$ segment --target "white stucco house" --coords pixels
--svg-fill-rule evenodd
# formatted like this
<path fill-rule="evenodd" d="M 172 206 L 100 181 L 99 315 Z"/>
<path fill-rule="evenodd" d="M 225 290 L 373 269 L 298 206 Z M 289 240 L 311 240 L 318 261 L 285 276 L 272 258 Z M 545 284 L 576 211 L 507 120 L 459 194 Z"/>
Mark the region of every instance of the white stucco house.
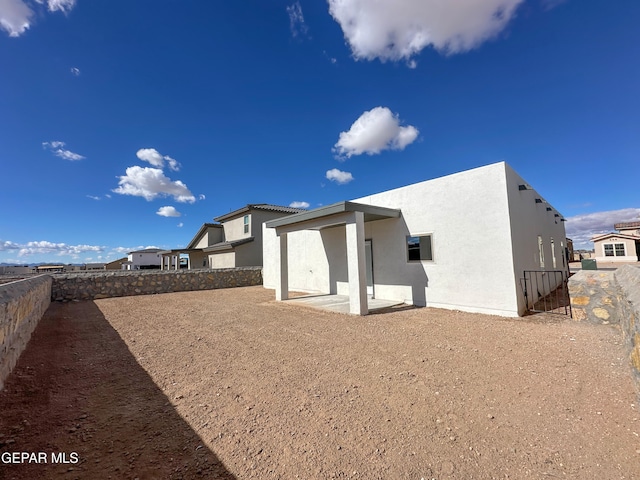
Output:
<path fill-rule="evenodd" d="M 297 208 L 268 204 L 249 204 L 223 215 L 214 218 L 214 223 L 206 223 L 201 226 L 187 246 L 183 249 L 164 250 L 160 252 L 162 259 L 162 268 L 173 269 L 181 255 L 188 256 L 188 269 L 207 268 L 230 268 L 248 266 L 259 266 L 263 265 L 262 228 L 262 222 L 305 211 Z"/>
<path fill-rule="evenodd" d="M 129 252 L 127 261 L 121 263 L 121 268 L 124 270 L 159 269 L 161 267 L 161 249 L 155 248 L 148 248 L 146 249 Z"/>
<path fill-rule="evenodd" d="M 522 286 L 523 271 L 566 271 L 564 218 L 506 163 L 501 162 L 269 221 L 263 225 L 264 287 L 276 289 L 276 300 L 286 300 L 291 290 L 322 294 L 348 295 L 351 314 L 367 314 L 369 297 L 399 301 L 419 306 L 428 306 L 513 317 L 525 314 L 526 307 Z"/>
<path fill-rule="evenodd" d="M 594 243 L 595 258 L 597 262 L 636 262 L 640 261 L 640 222 L 627 222 L 625 223 L 618 223 L 613 226 L 618 232 L 613 232 L 596 236 L 592 240 Z"/>

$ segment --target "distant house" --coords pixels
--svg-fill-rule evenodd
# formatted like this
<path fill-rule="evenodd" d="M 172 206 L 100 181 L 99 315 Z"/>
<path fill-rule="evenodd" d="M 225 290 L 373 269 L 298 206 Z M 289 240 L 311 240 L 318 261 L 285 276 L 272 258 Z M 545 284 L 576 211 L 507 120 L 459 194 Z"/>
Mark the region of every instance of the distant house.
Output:
<path fill-rule="evenodd" d="M 128 257 L 125 257 L 109 262 L 105 264 L 105 270 L 122 270 L 123 268 L 123 263 L 127 262 L 128 261 Z"/>
<path fill-rule="evenodd" d="M 552 291 L 562 281 L 567 270 L 565 229 L 562 216 L 508 165 L 502 162 L 319 208 L 266 222 L 264 228 L 264 287 L 276 289 L 276 300 L 287 300 L 290 290 L 349 297 L 349 311 L 353 314 L 368 314 L 368 298 L 403 302 L 409 304 L 517 317 L 525 313 L 527 306 L 522 286 L 526 271 L 536 271 L 558 283 L 548 285 Z M 542 285 L 528 293 L 534 297 L 547 293 Z M 561 275 L 544 275 L 554 270 Z"/>
<path fill-rule="evenodd" d="M 635 262 L 640 261 L 640 222 L 629 222 L 625 223 L 618 223 L 613 226 L 618 233 L 613 232 L 597 236 L 592 238 L 594 245 L 596 262 Z"/>
<path fill-rule="evenodd" d="M 129 252 L 127 261 L 122 263 L 122 270 L 161 269 L 161 264 L 162 258 L 160 252 L 163 250 L 156 248 L 148 248 L 146 249 Z"/>
<path fill-rule="evenodd" d="M 105 263 L 87 263 L 86 265 L 85 263 L 83 270 L 88 271 L 92 271 L 105 270 Z"/>
<path fill-rule="evenodd" d="M 0 266 L 0 274 L 12 275 L 27 274 L 35 272 L 35 268 L 28 265 L 24 265 L 16 266 L 7 265 L 5 266 Z"/>
<path fill-rule="evenodd" d="M 68 270 L 68 266 L 61 264 L 45 264 L 41 265 L 37 265 L 35 268 L 35 273 L 62 273 Z"/>
<path fill-rule="evenodd" d="M 290 207 L 267 204 L 249 204 L 236 210 L 214 218 L 215 223 L 207 223 L 203 224 L 188 245 L 183 249 L 165 250 L 161 252 L 163 268 L 176 268 L 176 260 L 182 255 L 188 255 L 187 269 L 205 268 L 229 268 L 245 266 L 261 266 L 263 262 L 262 233 L 262 223 L 277 218 L 305 211 L 305 210 Z"/>

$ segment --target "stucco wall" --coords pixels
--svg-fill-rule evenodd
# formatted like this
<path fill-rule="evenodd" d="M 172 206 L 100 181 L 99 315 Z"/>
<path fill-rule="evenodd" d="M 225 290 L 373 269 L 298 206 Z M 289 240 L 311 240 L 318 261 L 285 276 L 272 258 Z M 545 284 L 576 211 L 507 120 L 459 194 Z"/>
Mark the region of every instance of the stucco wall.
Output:
<path fill-rule="evenodd" d="M 519 185 L 527 183 L 512 168 L 505 164 L 506 178 L 506 184 L 509 200 L 510 235 L 511 239 L 510 249 L 513 257 L 513 283 L 518 301 L 518 313 L 524 314 L 526 307 L 520 282 L 525 270 L 566 271 L 567 267 L 565 253 L 565 248 L 567 244 L 564 224 L 561 220 L 562 216 L 554 217 L 558 212 L 547 202 L 535 203 L 536 198 L 544 199 L 535 189 L 519 190 Z M 544 256 L 544 268 L 540 264 L 538 241 L 538 236 L 541 236 Z M 537 289 L 529 288 L 529 294 L 533 295 L 537 294 Z M 551 239 L 554 243 L 555 255 L 552 255 Z M 550 292 L 544 290 L 540 292 L 543 296 Z M 555 267 L 553 260 L 555 256 Z"/>
<path fill-rule="evenodd" d="M 251 236 L 251 229 L 253 226 L 253 219 L 251 213 L 247 212 L 236 218 L 230 220 L 226 220 L 223 222 L 224 232 L 224 241 L 230 241 L 242 239 Z M 249 222 L 250 227 L 248 232 L 244 234 L 244 218 L 245 214 L 249 216 Z"/>
<path fill-rule="evenodd" d="M 516 294 L 505 169 L 503 162 L 353 200 L 354 202 L 401 209 L 402 217 L 365 223 L 365 238 L 372 240 L 375 297 L 402 301 L 415 304 L 516 317 L 520 313 Z M 346 293 L 346 263 L 344 226 L 319 231 L 302 231 L 288 234 L 289 286 L 290 290 L 321 291 L 329 293 Z M 433 234 L 434 261 L 408 262 L 406 240 L 407 235 Z M 264 248 L 264 270 L 265 286 L 273 288 L 277 280 L 274 259 L 278 244 L 274 229 L 265 229 Z"/>
<path fill-rule="evenodd" d="M 228 251 L 230 252 L 212 253 L 208 254 L 208 258 L 209 268 L 216 269 L 235 268 L 236 264 L 235 261 L 235 251 Z"/>
<path fill-rule="evenodd" d="M 50 276 L 44 275 L 0 285 L 0 391 L 4 381 L 12 370 L 30 338 L 33 331 L 50 304 L 52 280 Z"/>
<path fill-rule="evenodd" d="M 77 274 L 63 274 L 54 276 L 51 291 L 51 299 L 56 301 L 85 300 L 123 296 L 152 294 L 173 292 L 202 290 L 257 285 L 262 285 L 262 275 L 260 267 L 244 267 L 238 268 L 211 270 L 149 271 L 130 271 Z"/>
<path fill-rule="evenodd" d="M 223 230 L 222 226 L 217 226 L 213 227 L 208 227 L 201 237 L 197 243 L 194 248 L 205 248 L 209 246 L 223 241 Z"/>

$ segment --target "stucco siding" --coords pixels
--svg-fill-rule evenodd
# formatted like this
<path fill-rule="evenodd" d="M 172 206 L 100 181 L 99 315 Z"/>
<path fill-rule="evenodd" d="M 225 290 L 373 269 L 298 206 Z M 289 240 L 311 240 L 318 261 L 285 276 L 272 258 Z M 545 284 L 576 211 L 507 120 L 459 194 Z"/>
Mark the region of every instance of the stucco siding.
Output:
<path fill-rule="evenodd" d="M 518 303 L 516 298 L 505 169 L 504 162 L 352 200 L 359 203 L 401 209 L 402 217 L 365 223 L 365 239 L 372 239 L 374 289 L 375 297 L 401 301 L 405 303 L 511 316 L 518 316 Z M 301 231 L 288 234 L 289 290 L 317 291 L 344 294 L 348 292 L 346 264 L 345 227 L 335 227 L 317 231 Z M 432 234 L 434 261 L 409 262 L 407 256 L 407 235 Z M 274 229 L 266 229 L 264 243 L 264 285 L 273 289 L 277 281 L 275 262 L 270 259 L 277 250 L 278 242 Z"/>
<path fill-rule="evenodd" d="M 328 255 L 339 264 L 342 258 L 338 239 L 342 238 L 344 244 L 345 232 L 344 226 L 322 231 L 310 230 L 288 234 L 289 239 L 288 254 L 289 272 L 295 276 L 295 282 L 290 285 L 290 290 L 315 293 L 336 293 L 337 281 L 331 288 L 331 279 L 329 271 Z M 268 228 L 263 223 L 263 283 L 266 288 L 275 288 L 278 280 L 277 257 L 274 253 L 278 251 L 279 240 L 274 229 Z M 346 271 L 346 249 L 341 267 Z M 329 252 L 326 251 L 323 236 L 327 241 Z M 334 274 L 338 273 L 339 267 Z"/>
<path fill-rule="evenodd" d="M 232 268 L 236 267 L 235 256 L 235 252 L 226 252 L 228 253 L 223 253 L 209 254 L 209 268 Z"/>
<path fill-rule="evenodd" d="M 252 214 L 250 213 L 246 213 L 249 217 L 249 222 L 250 227 L 247 233 L 244 232 L 244 215 L 230 220 L 224 221 L 223 225 L 224 231 L 224 241 L 230 241 L 237 240 L 249 237 L 251 236 L 251 230 Z"/>
<path fill-rule="evenodd" d="M 519 185 L 527 184 L 510 166 L 506 165 L 506 184 L 509 200 L 510 233 L 513 264 L 512 296 L 517 297 L 518 304 L 517 311 L 522 315 L 526 309 L 521 282 L 525 270 L 566 271 L 567 267 L 565 255 L 565 248 L 567 244 L 564 224 L 561 220 L 562 216 L 533 189 L 519 190 Z M 540 262 L 540 254 L 538 236 L 541 236 L 544 261 L 544 266 Z M 536 198 L 544 201 L 536 204 Z"/>
<path fill-rule="evenodd" d="M 354 200 L 356 202 L 402 209 L 402 218 L 368 223 L 365 227 L 365 237 L 373 239 L 375 294 L 380 298 L 403 299 L 406 303 L 506 315 L 517 314 L 512 285 L 507 196 L 505 186 L 504 162 L 427 181 Z M 433 261 L 407 262 L 406 236 L 432 234 Z"/>

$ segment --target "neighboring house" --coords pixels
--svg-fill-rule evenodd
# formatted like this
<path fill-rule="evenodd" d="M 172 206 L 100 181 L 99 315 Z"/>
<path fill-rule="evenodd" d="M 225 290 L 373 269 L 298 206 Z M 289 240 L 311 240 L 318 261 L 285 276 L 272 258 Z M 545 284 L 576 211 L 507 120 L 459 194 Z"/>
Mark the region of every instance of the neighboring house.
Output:
<path fill-rule="evenodd" d="M 241 208 L 213 219 L 216 223 L 204 223 L 185 249 L 164 250 L 161 254 L 164 258 L 162 262 L 163 268 L 171 264 L 175 269 L 176 261 L 182 255 L 188 255 L 188 269 L 207 268 L 229 268 L 245 266 L 259 266 L 263 265 L 262 232 L 262 222 L 305 211 L 305 210 L 290 207 L 267 204 L 249 204 Z"/>
<path fill-rule="evenodd" d="M 35 272 L 35 268 L 27 265 L 23 265 L 21 266 L 0 266 L 0 274 L 14 275 L 19 274 L 27 274 Z"/>
<path fill-rule="evenodd" d="M 525 313 L 526 306 L 521 283 L 525 270 L 567 272 L 565 255 L 566 239 L 563 217 L 505 163 L 494 164 L 266 222 L 263 230 L 264 256 L 264 287 L 276 289 L 276 300 L 286 300 L 290 290 L 349 296 L 350 313 L 368 314 L 368 296 L 410 304 L 516 317 Z"/>
<path fill-rule="evenodd" d="M 38 265 L 34 268 L 36 273 L 62 273 L 68 271 L 73 271 L 72 266 L 62 265 L 44 264 L 42 265 Z"/>
<path fill-rule="evenodd" d="M 83 270 L 90 271 L 105 270 L 105 263 L 87 263 L 86 265 L 85 263 Z"/>
<path fill-rule="evenodd" d="M 105 264 L 105 270 L 120 270 L 124 269 L 122 264 L 128 261 L 128 257 L 124 257 L 119 259 L 109 262 Z"/>
<path fill-rule="evenodd" d="M 146 249 L 129 252 L 127 261 L 122 263 L 122 270 L 160 269 L 162 260 L 160 252 L 163 250 L 156 248 L 148 248 Z"/>
<path fill-rule="evenodd" d="M 593 237 L 595 253 L 595 258 L 597 262 L 635 262 L 640 261 L 640 222 L 615 223 L 614 228 L 620 233 L 609 233 Z"/>

